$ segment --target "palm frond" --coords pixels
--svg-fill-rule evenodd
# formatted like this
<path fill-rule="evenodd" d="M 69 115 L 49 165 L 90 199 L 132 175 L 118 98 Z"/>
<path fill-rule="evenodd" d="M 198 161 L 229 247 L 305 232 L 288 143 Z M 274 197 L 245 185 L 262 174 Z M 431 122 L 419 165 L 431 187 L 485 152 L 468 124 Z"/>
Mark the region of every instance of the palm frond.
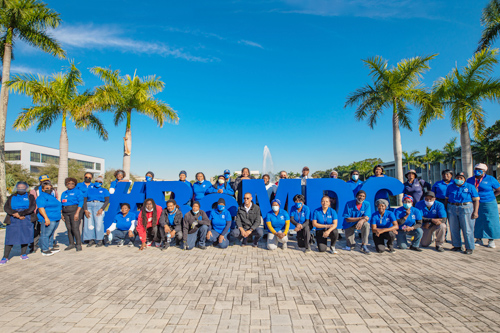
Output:
<path fill-rule="evenodd" d="M 379 56 L 374 56 L 376 57 L 371 57 L 362 61 L 366 64 L 365 65 L 370 69 L 370 74 L 375 82 L 386 79 L 387 72 L 388 70 L 387 68 L 388 62 L 381 57 Z"/>
<path fill-rule="evenodd" d="M 483 9 L 481 19 L 481 23 L 484 27 L 478 47 L 476 52 L 480 52 L 480 51 L 489 47 L 496 39 L 500 33 L 500 0 L 490 0 L 487 6 Z"/>

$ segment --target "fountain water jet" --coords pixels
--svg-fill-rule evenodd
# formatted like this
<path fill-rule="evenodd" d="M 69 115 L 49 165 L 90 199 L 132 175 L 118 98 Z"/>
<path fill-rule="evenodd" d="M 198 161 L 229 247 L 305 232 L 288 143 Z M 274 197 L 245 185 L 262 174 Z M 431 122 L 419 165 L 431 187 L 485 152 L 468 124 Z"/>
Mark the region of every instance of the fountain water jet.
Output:
<path fill-rule="evenodd" d="M 269 149 L 267 145 L 264 147 L 263 156 L 263 160 L 262 175 L 267 174 L 271 177 L 270 178 L 271 182 L 274 182 L 274 167 L 272 157 Z"/>

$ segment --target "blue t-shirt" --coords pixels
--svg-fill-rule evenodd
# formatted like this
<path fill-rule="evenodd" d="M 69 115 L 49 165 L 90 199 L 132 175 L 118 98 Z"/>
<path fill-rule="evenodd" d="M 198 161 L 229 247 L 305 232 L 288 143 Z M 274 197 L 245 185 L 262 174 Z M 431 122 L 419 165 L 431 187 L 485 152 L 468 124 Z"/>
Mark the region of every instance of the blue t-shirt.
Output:
<path fill-rule="evenodd" d="M 22 195 L 13 195 L 11 199 L 11 208 L 14 210 L 24 210 L 29 208 L 29 195 L 30 194 L 26 193 Z"/>
<path fill-rule="evenodd" d="M 176 208 L 171 212 L 169 212 L 167 211 L 168 222 L 170 226 L 175 226 L 174 219 L 175 221 L 175 216 L 177 212 L 177 208 Z"/>
<path fill-rule="evenodd" d="M 194 200 L 196 201 L 200 200 L 204 197 L 207 190 L 212 186 L 211 183 L 205 180 L 201 183 L 198 182 L 198 181 L 193 184 Z"/>
<path fill-rule="evenodd" d="M 454 183 L 448 186 L 446 195 L 449 203 L 463 203 L 472 202 L 473 198 L 480 197 L 474 185 L 472 185 L 469 183 L 465 182 L 462 186 L 458 186 Z"/>
<path fill-rule="evenodd" d="M 224 195 L 225 194 L 232 196 L 234 195 L 234 191 L 231 187 L 229 183 L 228 183 L 220 185 L 219 183 L 215 188 L 215 186 L 209 187 L 206 191 L 207 194 L 210 194 L 217 193 L 218 190 L 222 190 Z"/>
<path fill-rule="evenodd" d="M 136 221 L 136 216 L 135 212 L 129 211 L 128 215 L 123 216 L 121 212 L 116 215 L 113 222 L 114 223 L 116 224 L 116 228 L 117 230 L 126 231 L 130 230 L 131 227 L 133 222 Z"/>
<path fill-rule="evenodd" d="M 358 223 L 356 222 L 346 222 L 345 219 L 348 218 L 356 218 L 366 216 L 370 217 L 371 215 L 371 210 L 370 203 L 366 200 L 362 202 L 361 207 L 358 211 L 357 205 L 357 201 L 356 200 L 352 200 L 348 202 L 347 203 L 343 212 L 344 222 L 344 229 L 350 228 L 351 227 Z"/>
<path fill-rule="evenodd" d="M 402 227 L 405 226 L 411 227 L 415 225 L 417 220 L 422 220 L 422 212 L 418 209 L 414 207 L 410 207 L 410 213 L 406 220 L 403 224 L 399 226 L 399 229 L 402 230 Z M 396 219 L 396 220 L 402 218 L 407 215 L 406 214 L 406 209 L 403 207 L 399 207 L 394 211 L 394 215 Z"/>
<path fill-rule="evenodd" d="M 267 224 L 267 222 L 271 222 L 271 224 L 274 230 L 278 232 L 280 231 L 284 231 L 286 226 L 286 221 L 290 220 L 289 214 L 284 210 L 280 209 L 277 216 L 273 211 L 268 212 L 265 220 Z"/>
<path fill-rule="evenodd" d="M 437 199 L 443 199 L 443 201 L 446 197 L 446 193 L 448 186 L 452 184 L 453 182 L 453 180 L 448 183 L 448 184 L 442 180 L 437 182 L 432 186 L 432 190 L 435 194 Z"/>
<path fill-rule="evenodd" d="M 74 189 L 70 190 L 69 189 L 63 192 L 61 196 L 61 200 L 62 206 L 67 206 L 78 205 L 79 208 L 83 207 L 83 204 L 84 200 L 82 192 L 75 187 Z"/>
<path fill-rule="evenodd" d="M 384 229 L 393 227 L 393 223 L 396 222 L 396 218 L 393 212 L 386 210 L 384 213 L 383 218 L 378 211 L 372 214 L 370 222 L 371 226 L 376 225 L 377 228 Z"/>
<path fill-rule="evenodd" d="M 232 220 L 231 215 L 228 210 L 224 209 L 221 213 L 218 209 L 214 209 L 213 211 L 212 209 L 210 216 L 212 229 L 219 233 L 220 234 L 229 226 Z"/>
<path fill-rule="evenodd" d="M 36 202 L 38 208 L 44 208 L 47 215 L 50 221 L 59 221 L 61 218 L 61 214 L 62 204 L 58 199 L 51 195 L 44 192 L 41 192 L 39 196 L 37 197 Z M 39 221 L 45 221 L 44 217 L 38 212 L 37 216 Z"/>
<path fill-rule="evenodd" d="M 311 219 L 311 213 L 309 207 L 305 205 L 303 205 L 301 211 L 299 212 L 297 207 L 295 204 L 291 209 L 290 214 L 291 218 L 292 216 L 296 222 L 300 224 L 303 224 L 306 220 Z"/>
<path fill-rule="evenodd" d="M 500 184 L 497 179 L 489 175 L 485 175 L 477 188 L 478 193 L 480 198 L 480 202 L 488 202 L 495 201 L 496 199 L 494 194 L 494 190 L 500 188 Z M 472 184 L 475 188 L 475 177 L 470 177 L 466 182 Z"/>
<path fill-rule="evenodd" d="M 326 214 L 324 213 L 322 208 L 319 208 L 314 211 L 313 216 L 313 220 L 316 220 L 318 224 L 331 225 L 333 224 L 333 221 L 339 219 L 335 210 L 329 207 L 326 212 Z M 317 230 L 326 230 L 326 228 L 317 228 Z"/>
<path fill-rule="evenodd" d="M 447 217 L 447 215 L 445 207 L 442 203 L 436 200 L 431 207 L 427 207 L 425 203 L 425 200 L 422 200 L 415 205 L 415 208 L 419 209 L 422 212 L 423 218 L 443 218 Z"/>
<path fill-rule="evenodd" d="M 85 196 L 87 199 L 87 201 L 99 201 L 104 202 L 106 197 L 109 197 L 110 195 L 108 190 L 104 188 L 100 187 L 101 188 L 91 187 L 87 192 Z"/>
<path fill-rule="evenodd" d="M 356 195 L 358 191 L 359 191 L 363 184 L 363 181 L 359 180 L 355 182 L 352 180 L 347 181 L 347 185 L 348 184 L 350 185 L 352 190 L 354 194 L 355 195 Z"/>
<path fill-rule="evenodd" d="M 87 187 L 86 183 L 82 182 L 76 185 L 76 188 L 81 191 L 84 197 L 88 190 L 94 186 L 93 183 L 90 183 L 88 187 Z"/>

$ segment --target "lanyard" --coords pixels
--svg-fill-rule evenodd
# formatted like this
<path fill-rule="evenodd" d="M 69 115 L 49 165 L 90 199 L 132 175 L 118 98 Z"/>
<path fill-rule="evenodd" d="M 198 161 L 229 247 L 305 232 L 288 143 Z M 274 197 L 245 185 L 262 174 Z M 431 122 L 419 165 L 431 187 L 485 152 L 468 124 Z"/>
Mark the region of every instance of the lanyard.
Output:
<path fill-rule="evenodd" d="M 478 182 L 477 178 L 475 178 L 475 186 L 477 190 L 480 184 L 483 180 L 485 176 L 484 177 L 484 174 Z"/>
<path fill-rule="evenodd" d="M 322 212 L 324 219 L 324 224 L 328 224 L 327 217 L 329 208 L 328 210 L 327 208 L 326 214 Z"/>

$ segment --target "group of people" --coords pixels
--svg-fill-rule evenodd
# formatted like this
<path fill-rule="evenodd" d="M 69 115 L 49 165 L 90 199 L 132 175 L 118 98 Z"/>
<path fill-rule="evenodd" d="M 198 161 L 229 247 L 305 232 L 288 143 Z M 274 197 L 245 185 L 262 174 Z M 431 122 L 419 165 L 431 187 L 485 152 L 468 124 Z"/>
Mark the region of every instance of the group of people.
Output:
<path fill-rule="evenodd" d="M 250 193 L 241 193 L 241 181 L 252 178 L 248 168 L 243 168 L 240 176 L 231 182 L 229 169 L 218 177 L 213 184 L 206 180 L 202 172 L 197 173 L 194 185 L 186 180 L 187 172 L 181 171 L 178 178 L 192 190 L 191 210 L 183 215 L 173 193 L 164 208 L 147 198 L 139 207 L 132 207 L 127 203 L 122 203 L 120 211 L 114 218 L 113 223 L 105 230 L 103 221 L 110 198 L 118 182 L 128 181 L 123 170 L 117 170 L 109 191 L 103 187 L 103 177 L 98 177 L 93 181 L 92 173 L 86 173 L 82 183 L 73 178 L 65 179 L 66 189 L 59 198 L 47 175 L 39 177 L 40 185 L 29 191 L 29 185 L 20 181 L 5 205 L 6 216 L 6 233 L 4 255 L 0 264 L 7 264 L 13 245 L 21 245 L 21 259 L 28 259 L 27 252 L 34 253 L 39 247 L 43 256 L 50 256 L 60 251 L 58 244 L 53 237 L 61 219 L 66 225 L 69 243 L 65 250 L 82 251 L 82 244 L 99 247 L 116 242 L 118 246 L 133 246 L 137 236 L 141 241 L 140 250 L 153 246 L 164 250 L 171 246 L 179 246 L 186 250 L 197 248 L 204 250 L 210 245 L 223 249 L 227 248 L 231 241 L 256 247 L 266 231 L 268 250 L 275 250 L 280 246 L 286 251 L 291 229 L 296 231 L 297 245 L 307 253 L 311 252 L 311 245 L 316 243 L 318 252 L 337 253 L 336 243 L 339 238 L 339 228 L 343 228 L 346 239 L 345 251 L 356 249 L 356 231 L 361 236 L 360 252 L 371 254 L 368 247 L 370 232 L 377 252 L 395 252 L 394 241 L 400 249 L 419 251 L 434 241 L 437 252 L 443 252 L 448 222 L 453 246 L 452 250 L 472 254 L 476 245 L 488 238 L 488 247 L 495 248 L 494 240 L 500 238 L 500 224 L 496 196 L 500 195 L 500 184 L 495 178 L 486 174 L 486 164 L 476 164 L 473 176 L 467 179 L 464 173 L 453 174 L 450 170 L 442 171 L 442 180 L 431 185 L 417 178 L 417 173 L 411 169 L 405 176 L 403 205 L 393 210 L 389 207 L 388 194 L 377 195 L 374 210 L 366 199 L 358 171 L 352 170 L 349 182 L 356 197 L 339 213 L 330 195 L 324 195 L 321 200 L 321 207 L 313 211 L 307 206 L 305 195 L 299 194 L 293 198 L 294 205 L 287 210 L 275 196 L 277 183 L 272 183 L 268 174 L 263 176 L 272 209 L 268 212 L 262 212 Z M 201 210 L 199 200 L 213 193 L 223 193 L 234 197 L 237 192 L 240 204 L 234 219 L 226 208 L 226 201 L 220 197 L 215 208 L 208 212 Z M 376 165 L 373 177 L 385 177 L 383 166 Z M 304 167 L 301 178 L 304 186 L 309 176 L 309 169 Z M 154 181 L 154 173 L 148 171 L 145 181 Z M 344 219 L 344 226 L 338 226 L 338 217 L 341 212 Z M 338 174 L 333 170 L 329 176 L 336 179 Z M 289 178 L 284 170 L 279 179 Z M 463 234 L 465 249 L 461 248 Z"/>

